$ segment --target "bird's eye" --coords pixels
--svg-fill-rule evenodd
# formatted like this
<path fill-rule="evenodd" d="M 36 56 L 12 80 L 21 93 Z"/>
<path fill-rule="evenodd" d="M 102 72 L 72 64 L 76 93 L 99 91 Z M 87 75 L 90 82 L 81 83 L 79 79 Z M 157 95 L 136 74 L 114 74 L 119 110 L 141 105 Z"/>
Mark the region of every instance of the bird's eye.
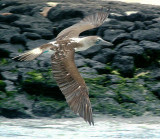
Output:
<path fill-rule="evenodd" d="M 99 44 L 101 41 L 99 38 L 96 42 L 96 44 Z"/>

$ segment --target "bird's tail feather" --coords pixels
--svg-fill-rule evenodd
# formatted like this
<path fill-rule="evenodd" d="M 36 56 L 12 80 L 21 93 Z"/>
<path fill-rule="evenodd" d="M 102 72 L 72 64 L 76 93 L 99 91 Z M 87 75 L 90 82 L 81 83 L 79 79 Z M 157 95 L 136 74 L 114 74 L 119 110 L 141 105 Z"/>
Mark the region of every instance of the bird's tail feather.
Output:
<path fill-rule="evenodd" d="M 41 46 L 36 48 L 24 53 L 13 58 L 11 58 L 17 60 L 22 61 L 29 61 L 33 60 L 43 53 L 48 51 L 53 45 L 48 43 L 49 44 L 45 44 Z"/>

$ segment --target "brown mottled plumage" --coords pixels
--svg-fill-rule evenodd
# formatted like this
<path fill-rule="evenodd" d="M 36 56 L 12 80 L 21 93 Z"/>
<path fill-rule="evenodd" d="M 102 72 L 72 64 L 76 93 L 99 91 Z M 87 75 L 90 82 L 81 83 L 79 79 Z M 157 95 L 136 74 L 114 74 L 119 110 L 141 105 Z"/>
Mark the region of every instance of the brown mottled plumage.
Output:
<path fill-rule="evenodd" d="M 54 53 L 51 57 L 52 63 L 53 75 L 60 89 L 64 95 L 66 99 L 67 102 L 72 110 L 77 114 L 77 113 L 82 117 L 83 117 L 85 121 L 89 122 L 90 126 L 91 124 L 95 125 L 93 120 L 91 104 L 89 98 L 89 93 L 86 85 L 85 82 L 78 71 L 74 61 L 74 57 L 75 51 L 80 51 L 85 50 L 92 46 L 96 44 L 102 44 L 111 45 L 109 42 L 105 41 L 99 37 L 97 36 L 91 36 L 80 38 L 79 39 L 79 34 L 84 31 L 87 30 L 100 26 L 105 21 L 109 14 L 109 9 L 108 12 L 103 12 L 103 11 L 95 13 L 95 14 L 88 16 L 78 23 L 70 27 L 65 29 L 59 33 L 55 40 L 49 43 L 43 45 L 27 52 L 12 59 L 17 59 L 21 61 L 29 61 L 34 59 L 46 51 L 46 50 L 50 50 L 54 51 Z"/>

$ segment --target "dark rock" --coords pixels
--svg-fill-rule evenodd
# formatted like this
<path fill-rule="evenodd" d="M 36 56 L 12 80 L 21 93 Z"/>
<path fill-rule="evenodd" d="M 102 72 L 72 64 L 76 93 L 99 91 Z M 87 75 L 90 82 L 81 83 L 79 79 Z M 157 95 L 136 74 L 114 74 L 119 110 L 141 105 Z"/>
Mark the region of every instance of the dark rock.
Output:
<path fill-rule="evenodd" d="M 84 73 L 92 74 L 96 74 L 98 72 L 94 69 L 89 67 L 81 67 L 80 69 L 79 67 L 79 72 Z"/>
<path fill-rule="evenodd" d="M 12 52 L 13 53 L 17 53 L 19 51 L 23 51 L 24 49 L 24 47 L 23 46 L 19 44 L 13 44 L 15 45 L 12 44 L 6 43 L 2 45 L 1 43 L 0 48 L 0 57 L 11 57 Z"/>
<path fill-rule="evenodd" d="M 4 101 L 0 106 L 0 110 L 1 116 L 3 116 L 9 118 L 31 118 L 32 116 L 28 113 L 25 111 L 25 105 L 18 102 L 18 101 L 11 100 L 9 101 Z"/>
<path fill-rule="evenodd" d="M 11 37 L 15 35 L 19 35 L 19 33 L 15 30 L 1 29 L 0 30 L 0 42 L 3 43 L 10 42 Z"/>
<path fill-rule="evenodd" d="M 0 66 L 0 70 L 1 72 L 6 71 L 11 71 L 16 69 L 16 62 L 15 64 L 12 60 L 12 63 L 8 63 Z"/>
<path fill-rule="evenodd" d="M 33 70 L 30 72 L 26 73 L 25 77 L 25 79 L 23 75 L 23 77 L 21 83 L 22 81 L 22 86 L 24 91 L 31 95 L 39 96 L 44 95 L 42 96 L 50 97 L 57 100 L 64 100 L 64 96 L 59 89 L 59 88 L 56 83 L 55 80 L 54 81 L 52 75 L 48 70 L 47 68 L 47 72 L 44 73 L 44 70 L 43 72 L 38 70 L 36 71 L 37 70 Z M 24 72 L 22 71 L 21 71 L 22 73 Z M 43 73 L 45 74 L 42 74 Z"/>
<path fill-rule="evenodd" d="M 114 50 L 116 51 L 120 51 L 118 50 L 124 46 L 132 45 L 136 45 L 138 43 L 136 41 L 130 40 L 124 40 L 122 43 L 118 44 Z"/>
<path fill-rule="evenodd" d="M 40 35 L 36 33 L 25 32 L 23 35 L 27 38 L 33 40 L 41 39 L 41 35 Z"/>
<path fill-rule="evenodd" d="M 81 9 L 69 9 L 71 8 L 62 9 L 58 7 L 54 7 L 48 12 L 48 16 L 47 17 L 53 22 L 55 22 L 56 20 L 56 22 L 60 20 L 74 18 L 78 18 L 76 17 L 83 18 L 84 16 L 84 15 L 82 11 L 79 10 Z"/>
<path fill-rule="evenodd" d="M 0 80 L 0 92 L 3 91 L 5 91 L 6 83 L 2 80 Z"/>
<path fill-rule="evenodd" d="M 4 22 L 9 23 L 13 22 L 19 19 L 19 16 L 14 14 L 10 14 L 12 15 L 0 15 L 0 22 Z"/>
<path fill-rule="evenodd" d="M 32 49 L 40 46 L 46 43 L 48 43 L 48 40 L 41 39 L 39 40 L 31 40 L 26 43 L 26 47 L 29 49 Z"/>
<path fill-rule="evenodd" d="M 5 90 L 8 91 L 16 91 L 17 90 L 13 82 L 8 80 L 4 80 L 4 81 L 6 85 Z"/>
<path fill-rule="evenodd" d="M 53 34 L 50 30 L 43 28 L 31 29 L 33 28 L 26 28 L 22 30 L 24 31 L 22 32 L 28 32 L 35 33 L 39 34 L 42 38 L 48 40 L 53 39 L 54 35 Z"/>
<path fill-rule="evenodd" d="M 81 55 L 77 53 L 75 53 L 75 60 L 83 59 L 85 58 Z"/>
<path fill-rule="evenodd" d="M 113 61 L 112 66 L 117 69 L 118 69 L 122 76 L 127 77 L 133 77 L 134 71 L 134 60 L 132 56 L 124 56 L 119 55 L 115 56 L 115 57 Z"/>
<path fill-rule="evenodd" d="M 160 80 L 160 73 L 159 68 L 158 70 L 154 70 L 151 74 L 151 77 L 155 80 Z"/>
<path fill-rule="evenodd" d="M 134 63 L 136 67 L 143 67 L 147 65 L 146 55 L 145 57 L 144 52 L 144 48 L 142 46 L 136 45 L 126 45 L 128 46 L 124 46 L 117 52 L 121 55 L 133 56 L 134 58 Z"/>
<path fill-rule="evenodd" d="M 31 110 L 35 100 L 33 99 L 28 99 L 28 95 L 21 93 L 19 93 L 14 96 L 15 101 L 17 101 L 22 104 L 25 104 L 25 108 L 24 106 L 25 110 L 27 110 L 27 113 L 29 111 L 30 113 L 30 109 Z M 34 98 L 34 97 L 33 96 L 33 98 Z"/>
<path fill-rule="evenodd" d="M 136 12 L 138 13 L 134 13 L 127 15 L 126 15 L 125 19 L 129 21 L 133 21 L 131 22 L 138 21 L 142 21 L 151 20 L 155 18 L 156 18 L 156 16 L 142 13 L 143 12 Z"/>
<path fill-rule="evenodd" d="M 25 36 L 21 35 L 14 35 L 13 37 L 12 35 L 10 42 L 13 44 L 21 44 L 25 45 L 26 44 L 26 40 Z"/>
<path fill-rule="evenodd" d="M 17 21 L 16 21 L 10 24 L 13 26 L 21 28 L 30 28 L 31 26 L 29 23 L 23 22 L 19 20 Z"/>
<path fill-rule="evenodd" d="M 46 102 L 37 102 L 33 105 L 32 112 L 34 115 L 42 117 L 48 117 L 52 116 L 52 115 L 57 113 L 58 112 L 62 111 L 65 107 L 66 104 L 61 102 L 55 101 L 50 101 Z"/>
<path fill-rule="evenodd" d="M 160 21 L 160 17 L 152 19 L 152 22 L 155 23 L 159 23 Z"/>
<path fill-rule="evenodd" d="M 148 26 L 149 29 L 155 28 L 159 28 L 160 30 L 160 23 L 155 23 Z"/>
<path fill-rule="evenodd" d="M 119 36 L 121 34 L 125 32 L 124 30 L 114 29 L 108 29 L 106 30 L 105 30 L 103 39 L 108 41 L 113 42 L 113 40 Z"/>
<path fill-rule="evenodd" d="M 118 53 L 121 55 L 136 56 L 134 57 L 138 56 L 143 55 L 144 51 L 143 47 L 142 46 L 134 45 L 126 45 L 128 46 L 123 46 L 119 51 Z"/>
<path fill-rule="evenodd" d="M 106 49 L 103 49 L 96 55 L 91 59 L 97 61 L 98 61 L 105 64 L 108 62 L 112 61 L 113 58 L 116 52 L 113 50 L 108 48 L 104 48 Z"/>
<path fill-rule="evenodd" d="M 39 64 L 40 68 L 45 67 L 45 68 L 50 67 L 51 67 L 51 61 L 49 56 L 49 60 L 48 58 L 45 58 L 43 61 L 39 62 Z"/>
<path fill-rule="evenodd" d="M 0 92 L 0 100 L 7 98 L 6 97 L 6 93 L 5 93 L 1 91 Z M 1 90 L 1 89 L 0 88 L 0 90 Z"/>
<path fill-rule="evenodd" d="M 125 21 L 121 22 L 123 21 L 119 21 L 117 20 L 112 19 L 110 20 L 107 22 L 106 22 L 99 27 L 97 35 L 98 33 L 99 36 L 103 36 L 103 32 L 107 29 L 114 29 L 117 30 L 115 29 L 122 30 L 126 30 L 127 32 L 128 28 L 129 28 L 133 26 L 135 24 L 133 22 Z"/>
<path fill-rule="evenodd" d="M 12 30 L 18 32 L 20 32 L 20 29 L 19 28 L 8 25 L 4 24 L 0 24 L 0 29 L 5 29 Z"/>
<path fill-rule="evenodd" d="M 16 62 L 18 68 L 30 68 L 37 69 L 35 68 L 39 65 L 37 65 L 37 61 L 28 61 L 26 62 Z"/>
<path fill-rule="evenodd" d="M 39 15 L 33 16 L 24 15 L 20 15 L 20 19 L 19 20 L 12 23 L 10 24 L 13 26 L 19 27 L 20 28 L 22 32 L 32 32 L 37 33 L 35 32 L 40 30 L 38 29 L 45 29 L 51 32 L 53 31 L 53 26 L 52 22 L 48 20 L 48 19 L 44 17 Z"/>
<path fill-rule="evenodd" d="M 20 3 L 15 1 L 0 1 L 0 9 L 1 9 L 11 6 L 15 6 L 20 5 Z"/>
<path fill-rule="evenodd" d="M 142 41 L 138 44 L 143 47 L 147 55 L 150 56 L 151 59 L 149 60 L 153 61 L 157 60 L 159 58 L 160 52 L 160 44 L 155 42 L 147 41 Z"/>
<path fill-rule="evenodd" d="M 86 66 L 86 64 L 85 59 L 79 59 L 75 60 L 75 61 L 77 68 Z"/>
<path fill-rule="evenodd" d="M 122 82 L 122 78 L 119 78 L 121 77 L 117 75 L 107 74 L 106 77 L 106 81 L 107 81 L 112 84 L 118 84 Z"/>
<path fill-rule="evenodd" d="M 142 29 L 142 30 L 147 28 L 145 26 L 142 22 L 138 21 L 135 21 L 134 25 L 132 27 L 128 28 L 128 32 L 129 30 L 130 32 L 135 30 Z"/>
<path fill-rule="evenodd" d="M 158 84 L 152 84 L 154 85 L 150 86 L 152 88 L 150 88 L 153 93 L 160 98 L 160 83 L 156 83 Z"/>
<path fill-rule="evenodd" d="M 106 67 L 106 64 L 100 63 L 100 62 L 89 59 L 85 59 L 85 61 L 86 65 L 94 69 L 100 74 L 104 74 L 109 72 Z"/>
<path fill-rule="evenodd" d="M 128 15 L 127 11 L 124 15 L 120 14 L 111 14 L 110 17 L 121 21 L 125 21 L 125 20 L 133 22 L 136 21 L 142 21 L 151 20 L 158 17 L 157 15 L 145 14 L 141 12 L 137 11 L 138 12 L 129 13 Z"/>
<path fill-rule="evenodd" d="M 32 15 L 32 12 L 33 8 L 37 5 L 21 5 L 17 6 L 11 9 L 10 11 L 11 13 L 20 14 Z"/>
<path fill-rule="evenodd" d="M 79 54 L 83 56 L 88 58 L 92 58 L 94 56 L 98 54 L 96 53 L 99 53 L 102 48 L 102 46 L 93 46 L 88 49 L 84 51 L 80 52 L 78 52 Z"/>
<path fill-rule="evenodd" d="M 139 41 L 146 40 L 152 41 L 155 42 L 159 40 L 160 38 L 160 29 L 158 28 L 152 28 L 154 29 L 144 30 L 137 30 L 132 32 L 133 38 L 134 39 Z"/>
<path fill-rule="evenodd" d="M 19 80 L 18 79 L 18 73 L 14 73 L 7 71 L 3 71 L 5 72 L 1 72 L 2 77 L 6 80 L 15 81 Z"/>
<path fill-rule="evenodd" d="M 132 36 L 128 33 L 121 33 L 121 34 L 117 36 L 117 37 L 112 40 L 112 43 L 115 44 L 119 44 L 126 40 L 130 39 L 131 37 Z"/>
<path fill-rule="evenodd" d="M 143 21 L 144 25 L 148 26 L 154 23 L 152 22 L 154 21 L 144 21 L 144 23 Z"/>

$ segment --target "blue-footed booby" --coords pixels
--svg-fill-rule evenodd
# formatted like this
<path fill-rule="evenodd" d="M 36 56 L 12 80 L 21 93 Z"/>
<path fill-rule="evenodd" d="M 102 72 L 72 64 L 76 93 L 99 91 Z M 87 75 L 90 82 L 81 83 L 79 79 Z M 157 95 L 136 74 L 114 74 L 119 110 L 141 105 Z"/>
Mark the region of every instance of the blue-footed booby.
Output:
<path fill-rule="evenodd" d="M 58 35 L 53 41 L 36 48 L 29 51 L 18 56 L 13 58 L 22 61 L 29 61 L 34 59 L 43 53 L 49 50 L 51 50 L 54 52 L 51 57 L 52 65 L 53 75 L 61 91 L 64 95 L 68 104 L 73 111 L 81 117 L 87 122 L 91 125 L 95 125 L 94 124 L 92 113 L 92 109 L 89 97 L 89 93 L 86 85 L 84 80 L 79 73 L 74 61 L 74 57 L 75 51 L 82 51 L 87 49 L 94 45 L 113 45 L 109 42 L 108 42 L 97 36 L 95 36 L 79 37 L 79 34 L 84 31 L 98 27 L 103 24 L 108 17 L 109 13 L 109 8 L 106 12 L 102 10 L 86 17 L 79 22 L 61 31 Z"/>

